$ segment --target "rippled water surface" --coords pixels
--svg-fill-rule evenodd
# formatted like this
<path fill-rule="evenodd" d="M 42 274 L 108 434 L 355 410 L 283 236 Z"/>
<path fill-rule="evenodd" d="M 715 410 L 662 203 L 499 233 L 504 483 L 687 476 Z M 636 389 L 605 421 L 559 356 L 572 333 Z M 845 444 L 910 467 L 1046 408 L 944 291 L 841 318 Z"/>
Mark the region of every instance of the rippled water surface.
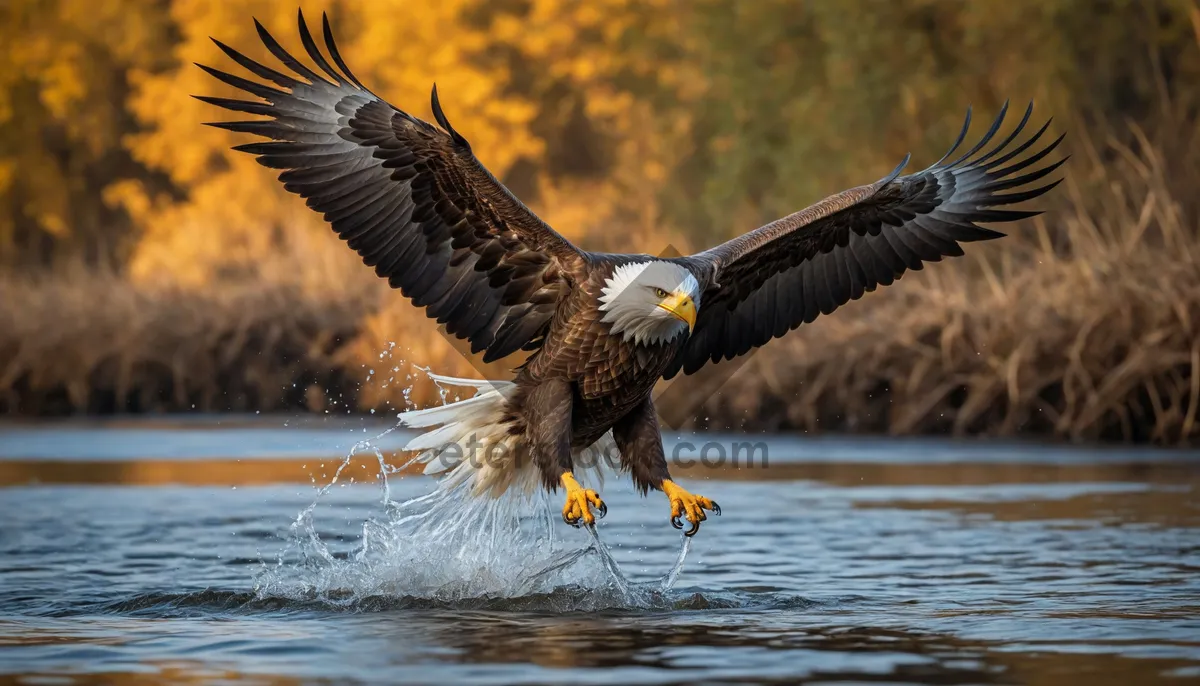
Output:
<path fill-rule="evenodd" d="M 1070 450 L 970 443 L 776 439 L 768 441 L 770 466 L 683 470 L 680 481 L 720 502 L 725 514 L 704 524 L 673 589 L 623 595 L 592 552 L 566 569 L 558 586 L 511 597 L 473 594 L 470 586 L 415 592 L 407 581 L 313 584 L 327 566 L 352 564 L 366 523 L 381 513 L 374 455 L 358 460 L 313 513 L 312 528 L 331 558 L 305 560 L 293 550 L 277 565 L 293 523 L 346 451 L 362 434 L 352 425 L 299 427 L 228 420 L 208 424 L 0 426 L 0 683 L 112 682 L 621 683 L 746 682 L 980 684 L 1200 684 L 1200 457 L 1183 452 Z M 642 499 L 624 479 L 602 489 L 611 512 L 598 530 L 629 583 L 652 585 L 675 564 L 681 544 L 660 494 Z M 391 499 L 402 500 L 429 491 L 429 479 L 392 478 Z M 557 545 L 567 550 L 587 547 L 587 533 L 556 524 Z"/>

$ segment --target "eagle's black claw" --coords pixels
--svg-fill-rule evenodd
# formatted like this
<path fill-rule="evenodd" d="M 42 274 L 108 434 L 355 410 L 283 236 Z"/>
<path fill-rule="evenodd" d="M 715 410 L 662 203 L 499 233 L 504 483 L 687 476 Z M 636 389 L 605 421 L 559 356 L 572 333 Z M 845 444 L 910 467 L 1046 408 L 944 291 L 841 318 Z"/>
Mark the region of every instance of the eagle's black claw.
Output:
<path fill-rule="evenodd" d="M 691 526 L 684 534 L 685 536 L 690 537 L 694 536 L 699 530 L 700 526 L 700 521 L 699 520 L 691 522 Z"/>
<path fill-rule="evenodd" d="M 715 516 L 721 516 L 722 512 L 720 507 L 716 501 L 712 501 L 712 506 L 711 510 Z"/>
<path fill-rule="evenodd" d="M 598 508 L 597 515 L 598 513 L 598 518 L 603 518 L 607 515 L 608 509 L 605 503 L 601 502 Z"/>
<path fill-rule="evenodd" d="M 676 529 L 683 529 L 683 525 L 678 515 L 671 517 L 671 522 L 672 526 Z"/>
<path fill-rule="evenodd" d="M 575 528 L 580 528 L 579 519 L 573 519 L 569 518 L 567 514 L 563 513 L 562 517 L 564 522 L 569 525 Z"/>

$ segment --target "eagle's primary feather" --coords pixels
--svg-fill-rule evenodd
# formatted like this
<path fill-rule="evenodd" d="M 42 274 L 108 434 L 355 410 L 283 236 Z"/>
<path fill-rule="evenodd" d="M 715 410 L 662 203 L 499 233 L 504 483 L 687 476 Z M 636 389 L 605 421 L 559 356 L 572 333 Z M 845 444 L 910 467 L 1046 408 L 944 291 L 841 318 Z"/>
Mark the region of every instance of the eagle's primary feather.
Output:
<path fill-rule="evenodd" d="M 478 495 L 497 495 L 516 485 L 567 488 L 564 520 L 589 523 L 606 509 L 596 492 L 580 486 L 574 475 L 587 451 L 613 452 L 641 490 L 662 490 L 670 500 L 673 525 L 686 517 L 693 533 L 717 504 L 686 492 L 670 480 L 650 391 L 660 378 L 694 372 L 709 362 L 734 358 L 928 263 L 963 254 L 960 244 L 1004 235 L 977 224 L 1016 221 L 1037 213 L 1003 208 L 1043 195 L 1059 182 L 1040 183 L 1066 160 L 1037 166 L 1057 148 L 1062 136 L 1038 147 L 1049 122 L 1018 143 L 1032 115 L 1032 103 L 1011 133 L 990 147 L 1006 116 L 1007 103 L 978 144 L 950 161 L 969 131 L 970 110 L 957 141 L 942 159 L 924 171 L 901 176 L 908 158 L 880 181 L 845 191 L 706 251 L 675 259 L 583 252 L 538 218 L 477 160 L 467 139 L 451 125 L 434 86 L 430 102 L 437 127 L 384 102 L 355 77 L 338 51 L 327 17 L 321 24 L 327 59 L 299 14 L 300 39 L 314 70 L 289 53 L 256 21 L 259 38 L 290 74 L 262 64 L 213 39 L 222 52 L 265 84 L 201 65 L 210 75 L 257 100 L 196 96 L 209 104 L 261 118 L 211 125 L 270 140 L 235 146 L 279 173 L 285 189 L 301 196 L 375 272 L 490 362 L 524 349 L 531 352 L 514 381 L 495 384 L 440 378 L 476 389 L 474 398 L 433 410 L 401 415 L 408 427 L 435 428 L 412 442 L 430 472 L 449 472 L 448 483 L 470 482 Z M 484 452 L 502 447 L 501 458 L 489 460 L 446 449 L 469 442 Z"/>

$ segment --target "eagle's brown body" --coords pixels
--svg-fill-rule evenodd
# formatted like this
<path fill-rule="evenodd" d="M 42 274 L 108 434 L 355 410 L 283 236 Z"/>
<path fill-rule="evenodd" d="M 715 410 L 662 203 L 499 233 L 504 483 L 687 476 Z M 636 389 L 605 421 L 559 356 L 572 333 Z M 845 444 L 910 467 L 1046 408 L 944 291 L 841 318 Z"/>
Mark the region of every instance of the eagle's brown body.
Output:
<path fill-rule="evenodd" d="M 588 448 L 622 420 L 632 428 L 651 430 L 642 423 L 653 422 L 653 431 L 657 436 L 657 420 L 652 412 L 641 412 L 641 407 L 649 402 L 650 392 L 679 352 L 685 339 L 681 338 L 655 345 L 636 345 L 625 340 L 600 321 L 602 314 L 596 305 L 605 282 L 616 265 L 651 256 L 589 256 L 588 269 L 581 272 L 569 295 L 560 302 L 542 344 L 519 370 L 516 380 L 517 391 L 510 403 L 511 432 L 528 434 L 529 422 L 544 418 L 565 402 L 570 404 L 569 445 L 576 450 Z M 651 459 L 654 468 L 637 469 L 637 464 L 628 464 L 636 484 L 643 490 L 657 487 L 667 475 L 665 465 Z M 556 488 L 559 474 L 551 467 L 540 470 L 547 487 Z M 614 434 L 620 455 L 646 454 L 622 449 L 624 434 Z M 534 454 L 534 459 L 557 459 L 544 451 Z"/>
<path fill-rule="evenodd" d="M 1000 208 L 1040 196 L 1058 183 L 1036 184 L 1064 161 L 1038 166 L 1063 138 L 1034 149 L 1049 123 L 1019 142 L 1033 109 L 1000 142 L 985 148 L 1001 127 L 1008 104 L 978 143 L 956 159 L 948 160 L 964 139 L 971 116 L 948 155 L 923 171 L 900 176 L 907 160 L 878 182 L 850 189 L 702 253 L 672 260 L 585 252 L 558 234 L 511 194 L 475 157 L 466 139 L 451 127 L 433 90 L 432 109 L 439 128 L 383 101 L 354 77 L 338 52 L 327 20 L 323 25 L 327 60 L 300 16 L 300 37 L 314 68 L 290 55 L 258 24 L 260 39 L 290 74 L 263 65 L 218 42 L 228 56 L 262 81 L 254 81 L 202 66 L 220 81 L 259 100 L 197 96 L 221 108 L 266 117 L 213 125 L 270 139 L 237 146 L 280 174 L 285 188 L 301 196 L 376 273 L 491 362 L 523 350 L 532 352 L 513 382 L 452 381 L 478 389 L 476 397 L 447 406 L 405 413 L 401 420 L 410 427 L 437 428 L 410 442 L 431 469 L 475 484 L 477 493 L 500 493 L 518 481 L 568 489 L 564 519 L 592 523 L 591 507 L 605 510 L 597 493 L 581 488 L 572 474 L 579 451 L 611 438 L 623 466 L 642 490 L 664 490 L 672 504 L 672 522 L 685 515 L 695 531 L 715 504 L 671 483 L 650 392 L 657 381 L 748 352 L 932 261 L 963 254 L 960 244 L 1003 236 L 977 223 L 1015 221 L 1037 213 Z M 511 458 L 483 466 L 447 460 L 443 447 L 478 435 L 488 443 L 532 454 L 531 465 Z"/>

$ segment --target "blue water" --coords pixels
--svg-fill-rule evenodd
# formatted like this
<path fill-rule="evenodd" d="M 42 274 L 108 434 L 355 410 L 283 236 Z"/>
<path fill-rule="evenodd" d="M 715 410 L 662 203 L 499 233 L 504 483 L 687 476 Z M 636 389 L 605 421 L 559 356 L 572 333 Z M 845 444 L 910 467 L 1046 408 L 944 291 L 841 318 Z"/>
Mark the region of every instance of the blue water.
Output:
<path fill-rule="evenodd" d="M 256 485 L 225 483 L 214 473 L 201 485 L 172 484 L 125 467 L 143 462 L 242 460 L 336 461 L 374 423 L 283 424 L 283 419 L 210 418 L 203 421 L 118 424 L 46 424 L 0 427 L 0 565 L 0 683 L 114 682 L 609 683 L 898 683 L 1179 684 L 1200 682 L 1200 462 L 1195 453 L 1044 448 L 1015 444 L 785 438 L 767 439 L 769 467 L 688 471 L 679 481 L 720 502 L 725 514 L 704 524 L 671 591 L 631 599 L 617 592 L 589 553 L 553 589 L 514 597 L 472 595 L 470 587 L 450 593 L 414 593 L 401 577 L 391 586 L 262 587 L 264 567 L 301 581 L 354 557 L 365 522 L 380 512 L 380 486 L 366 478 L 331 489 L 313 515 L 313 530 L 336 562 L 324 563 L 291 553 L 277 566 L 296 515 L 311 503 L 322 479 Z M 598 530 L 630 584 L 652 584 L 673 566 L 681 544 L 660 494 L 642 498 L 623 480 L 602 489 L 610 511 Z M 391 498 L 401 500 L 429 491 L 429 479 L 393 478 Z M 71 484 L 73 471 L 98 460 L 113 464 L 111 478 Z M 587 534 L 558 523 L 558 545 L 585 548 Z"/>

